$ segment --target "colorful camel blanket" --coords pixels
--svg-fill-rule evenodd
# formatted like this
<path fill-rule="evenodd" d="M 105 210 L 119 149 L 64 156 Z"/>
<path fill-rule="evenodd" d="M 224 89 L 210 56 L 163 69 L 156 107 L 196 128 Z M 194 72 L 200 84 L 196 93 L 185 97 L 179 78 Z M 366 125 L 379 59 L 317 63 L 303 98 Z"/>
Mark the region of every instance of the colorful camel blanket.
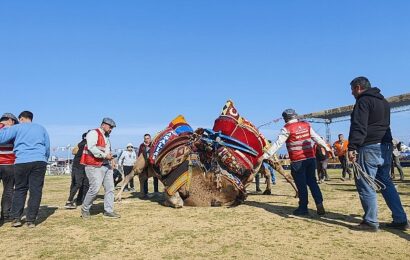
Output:
<path fill-rule="evenodd" d="M 182 115 L 179 115 L 173 120 L 171 122 L 164 130 L 160 132 L 154 137 L 150 151 L 149 159 L 150 163 L 160 168 L 162 174 L 166 174 L 181 163 L 185 158 L 184 158 L 187 154 L 186 149 L 177 149 L 177 147 L 187 143 L 189 139 L 189 137 L 193 132 L 193 130 Z M 165 162 L 166 169 L 161 169 L 161 161 Z"/>
<path fill-rule="evenodd" d="M 252 123 L 240 115 L 237 110 L 232 101 L 229 99 L 223 108 L 220 116 L 215 121 L 213 128 L 213 130 L 217 132 L 219 131 L 224 134 L 232 137 L 250 146 L 257 152 L 257 156 L 234 149 L 225 147 L 219 148 L 218 153 L 221 161 L 228 169 L 231 172 L 241 175 L 246 171 L 252 171 L 258 160 L 263 154 L 264 150 L 268 148 L 269 144 L 266 139 Z"/>

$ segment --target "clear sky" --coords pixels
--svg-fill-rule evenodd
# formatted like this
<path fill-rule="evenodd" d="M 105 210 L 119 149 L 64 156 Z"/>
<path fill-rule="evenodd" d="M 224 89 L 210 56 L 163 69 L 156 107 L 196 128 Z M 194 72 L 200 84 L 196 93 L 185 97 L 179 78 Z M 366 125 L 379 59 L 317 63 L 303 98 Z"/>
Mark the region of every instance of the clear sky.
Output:
<path fill-rule="evenodd" d="M 145 132 L 154 134 L 164 128 L 173 117 L 182 113 L 193 127 L 211 127 L 227 99 L 234 101 L 240 113 L 258 126 L 280 116 L 284 109 L 292 107 L 300 113 L 307 113 L 354 103 L 349 84 L 354 77 L 363 75 L 368 77 L 374 86 L 379 86 L 386 97 L 410 92 L 410 1 L 347 0 L 343 1 L 216 0 L 198 1 L 187 0 L 163 1 L 104 1 L 100 0 L 40 1 L 0 0 L 0 86 L 1 92 L 0 113 L 11 112 L 17 115 L 23 110 L 31 110 L 35 115 L 35 121 L 45 126 L 50 133 L 52 146 L 75 145 L 83 132 L 99 125 L 103 117 L 112 117 L 118 124 L 112 135 L 113 146 L 119 148 L 130 142 L 139 145 Z M 410 139 L 410 112 L 392 115 L 393 133 L 407 143 Z M 274 139 L 283 122 L 262 128 L 262 132 L 270 139 Z M 348 122 L 332 124 L 332 135 L 348 131 Z M 324 135 L 325 127 L 321 124 L 315 124 L 316 131 Z"/>

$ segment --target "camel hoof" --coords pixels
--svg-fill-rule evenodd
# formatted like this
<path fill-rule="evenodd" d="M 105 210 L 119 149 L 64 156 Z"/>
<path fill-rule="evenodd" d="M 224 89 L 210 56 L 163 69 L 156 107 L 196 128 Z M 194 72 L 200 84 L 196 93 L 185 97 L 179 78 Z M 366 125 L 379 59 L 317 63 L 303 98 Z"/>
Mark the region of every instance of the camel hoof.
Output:
<path fill-rule="evenodd" d="M 271 190 L 265 190 L 263 193 L 263 195 L 271 195 L 272 194 Z"/>

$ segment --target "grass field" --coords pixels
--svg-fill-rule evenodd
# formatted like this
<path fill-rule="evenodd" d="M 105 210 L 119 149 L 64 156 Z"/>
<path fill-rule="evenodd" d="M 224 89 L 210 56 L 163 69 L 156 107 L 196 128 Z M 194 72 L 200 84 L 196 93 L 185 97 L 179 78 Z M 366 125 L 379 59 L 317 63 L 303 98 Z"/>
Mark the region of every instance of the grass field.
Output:
<path fill-rule="evenodd" d="M 384 229 L 376 234 L 356 231 L 351 228 L 361 221 L 362 210 L 353 181 L 340 181 L 340 170 L 331 170 L 331 181 L 321 185 L 328 214 L 321 218 L 316 216 L 314 205 L 310 204 L 311 211 L 310 217 L 296 217 L 291 214 L 297 203 L 290 186 L 280 177 L 273 189 L 273 196 L 250 195 L 245 204 L 232 208 L 191 208 L 175 209 L 163 207 L 155 200 L 139 200 L 136 193 L 127 193 L 124 201 L 115 205 L 116 211 L 123 216 L 118 220 L 107 220 L 102 217 L 102 198 L 97 199 L 91 220 L 81 220 L 79 210 L 65 210 L 63 206 L 67 197 L 70 180 L 70 176 L 47 176 L 45 185 L 38 226 L 34 229 L 30 229 L 25 226 L 13 229 L 8 222 L 0 228 L 1 241 L 0 246 L 0 258 L 29 259 L 45 258 L 64 259 L 264 259 L 410 259 L 410 232 L 397 231 Z M 410 181 L 396 182 L 406 211 L 410 215 Z M 391 222 L 390 212 L 380 195 L 379 202 L 379 217 L 381 222 Z M 410 169 L 406 169 L 406 178 L 410 180 Z M 252 184 L 248 190 L 252 192 L 256 188 Z"/>

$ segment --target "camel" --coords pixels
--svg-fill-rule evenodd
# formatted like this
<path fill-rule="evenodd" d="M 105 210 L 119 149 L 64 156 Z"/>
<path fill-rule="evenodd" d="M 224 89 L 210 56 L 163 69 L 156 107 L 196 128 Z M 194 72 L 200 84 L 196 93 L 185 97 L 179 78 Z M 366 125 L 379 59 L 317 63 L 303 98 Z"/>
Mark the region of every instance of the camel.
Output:
<path fill-rule="evenodd" d="M 212 129 L 201 129 L 193 130 L 182 115 L 177 116 L 166 128 L 155 136 L 152 142 L 149 155 L 139 155 L 132 172 L 124 180 L 120 191 L 116 197 L 117 200 L 121 200 L 123 190 L 125 186 L 135 175 L 139 176 L 141 191 L 144 182 L 148 177 L 155 176 L 164 184 L 166 198 L 165 205 L 177 208 L 184 206 L 230 206 L 239 204 L 246 199 L 246 186 L 250 184 L 262 164 L 259 160 L 270 146 L 266 139 L 252 123 L 239 115 L 232 101 L 228 100 L 222 111 L 221 115 L 216 119 Z M 271 158 L 270 162 L 274 169 L 284 176 L 291 183 L 290 179 L 286 175 L 279 161 L 275 158 Z"/>

